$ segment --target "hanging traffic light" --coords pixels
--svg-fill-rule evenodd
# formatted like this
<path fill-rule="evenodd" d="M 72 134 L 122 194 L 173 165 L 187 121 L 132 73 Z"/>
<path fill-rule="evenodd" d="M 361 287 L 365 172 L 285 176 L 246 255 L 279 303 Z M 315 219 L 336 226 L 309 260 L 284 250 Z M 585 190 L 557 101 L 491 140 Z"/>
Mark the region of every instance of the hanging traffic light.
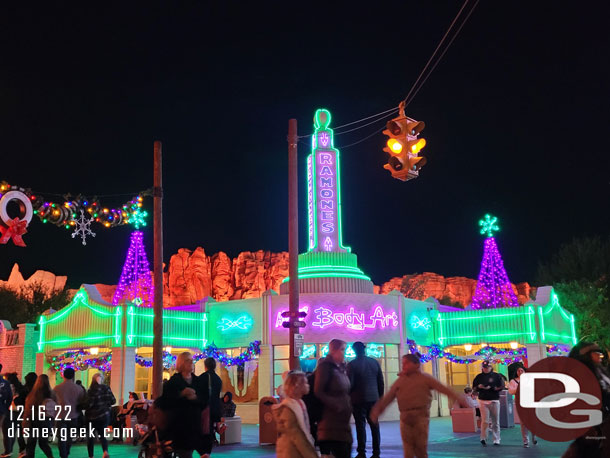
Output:
<path fill-rule="evenodd" d="M 425 158 L 418 156 L 419 152 L 426 146 L 426 140 L 422 138 L 416 138 L 425 127 L 425 123 L 408 118 L 404 112 L 404 103 L 399 104 L 399 116 L 388 122 L 383 134 L 389 137 L 383 150 L 390 155 L 387 163 L 383 167 L 390 171 L 393 177 L 402 181 L 406 181 L 410 179 L 417 178 L 419 174 L 419 170 L 426 162 Z"/>

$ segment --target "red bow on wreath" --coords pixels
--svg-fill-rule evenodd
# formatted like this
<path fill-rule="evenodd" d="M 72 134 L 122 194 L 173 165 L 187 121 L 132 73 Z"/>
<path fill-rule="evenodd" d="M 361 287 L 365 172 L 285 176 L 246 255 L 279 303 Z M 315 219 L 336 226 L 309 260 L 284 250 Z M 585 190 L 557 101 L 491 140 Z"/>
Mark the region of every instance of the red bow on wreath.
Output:
<path fill-rule="evenodd" d="M 0 233 L 2 236 L 0 239 L 0 244 L 7 244 L 10 239 L 12 239 L 15 246 L 26 247 L 26 245 L 21 237 L 27 232 L 27 221 L 15 218 L 7 222 L 8 227 L 6 228 L 0 226 Z"/>

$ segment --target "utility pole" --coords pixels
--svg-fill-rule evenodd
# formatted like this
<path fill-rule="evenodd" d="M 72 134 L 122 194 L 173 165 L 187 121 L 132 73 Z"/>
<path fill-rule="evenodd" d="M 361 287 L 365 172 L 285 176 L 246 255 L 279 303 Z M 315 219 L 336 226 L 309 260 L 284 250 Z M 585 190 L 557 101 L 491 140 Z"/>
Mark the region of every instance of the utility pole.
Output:
<path fill-rule="evenodd" d="M 154 201 L 154 310 L 153 333 L 153 356 L 152 399 L 156 399 L 162 394 L 163 364 L 163 248 L 162 207 L 163 190 L 162 189 L 162 143 L 159 141 L 154 141 L 154 187 L 153 191 Z"/>
<path fill-rule="evenodd" d="M 289 363 L 290 370 L 296 370 L 300 369 L 300 361 L 299 354 L 295 346 L 295 335 L 299 334 L 298 328 L 293 325 L 298 320 L 299 304 L 298 256 L 298 169 L 297 146 L 298 139 L 297 132 L 297 119 L 289 119 L 288 134 L 289 172 L 288 176 L 289 186 L 288 192 L 289 208 L 289 219 L 288 223 L 289 241 L 289 274 L 290 278 L 289 285 L 289 350 L 290 352 Z"/>

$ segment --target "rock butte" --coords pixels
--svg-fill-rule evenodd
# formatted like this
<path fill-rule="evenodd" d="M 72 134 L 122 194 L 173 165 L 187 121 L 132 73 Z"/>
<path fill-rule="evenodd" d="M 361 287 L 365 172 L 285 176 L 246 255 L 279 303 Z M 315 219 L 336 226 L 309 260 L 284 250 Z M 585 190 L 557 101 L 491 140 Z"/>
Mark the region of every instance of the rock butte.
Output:
<path fill-rule="evenodd" d="M 282 281 L 288 274 L 288 252 L 273 253 L 265 250 L 242 252 L 232 260 L 224 251 L 208 256 L 203 248 L 198 247 L 194 250 L 181 248 L 170 259 L 169 265 L 164 273 L 164 306 L 171 306 L 192 304 L 208 296 L 218 301 L 223 301 L 259 297 L 266 289 L 272 289 L 279 293 L 279 287 Z M 435 273 L 425 272 L 421 274 L 407 275 L 393 278 L 379 286 L 375 286 L 375 293 L 386 294 L 395 289 L 400 290 L 406 297 L 422 300 L 432 296 L 444 304 L 464 307 L 469 304 L 476 288 L 476 280 L 463 277 L 444 277 Z M 57 276 L 49 272 L 39 270 L 26 280 L 20 272 L 16 263 L 7 282 L 0 280 L 0 287 L 18 290 L 22 287 L 36 283 L 41 285 L 49 291 L 62 290 L 66 283 L 67 276 Z M 520 304 L 526 303 L 535 293 L 536 288 L 524 282 L 512 286 Z M 95 284 L 103 299 L 111 303 L 116 285 Z"/>

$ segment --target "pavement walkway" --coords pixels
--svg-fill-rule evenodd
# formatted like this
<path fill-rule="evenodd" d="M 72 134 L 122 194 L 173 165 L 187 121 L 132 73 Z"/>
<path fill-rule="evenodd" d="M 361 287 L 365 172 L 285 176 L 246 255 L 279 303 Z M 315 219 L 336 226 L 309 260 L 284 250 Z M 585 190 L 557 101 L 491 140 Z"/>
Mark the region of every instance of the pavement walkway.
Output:
<path fill-rule="evenodd" d="M 569 443 L 555 443 L 539 440 L 538 445 L 528 449 L 523 448 L 521 438 L 519 426 L 502 430 L 502 445 L 497 447 L 490 444 L 486 447 L 482 447 L 479 442 L 478 434 L 460 434 L 451 432 L 451 418 L 432 418 L 430 425 L 430 441 L 428 449 L 429 457 L 433 458 L 438 457 L 499 457 L 503 458 L 518 457 L 560 457 L 567 447 Z M 258 441 L 258 425 L 243 425 L 242 434 L 242 443 L 218 447 L 214 449 L 213 457 L 228 457 L 268 458 L 275 457 L 275 446 L 259 446 Z M 403 454 L 398 422 L 381 422 L 382 451 L 381 458 L 402 458 Z M 140 448 L 129 445 L 112 443 L 109 450 L 111 458 L 136 458 Z M 71 458 L 87 458 L 87 452 L 85 444 L 77 444 L 72 447 Z M 95 451 L 97 458 L 101 458 L 101 448 L 97 443 Z M 38 448 L 36 452 L 38 457 L 43 457 L 42 451 Z M 370 456 L 370 442 L 366 452 Z M 58 457 L 57 448 L 53 445 L 54 452 Z M 354 449 L 353 456 L 357 455 Z M 14 453 L 13 458 L 18 457 Z"/>

